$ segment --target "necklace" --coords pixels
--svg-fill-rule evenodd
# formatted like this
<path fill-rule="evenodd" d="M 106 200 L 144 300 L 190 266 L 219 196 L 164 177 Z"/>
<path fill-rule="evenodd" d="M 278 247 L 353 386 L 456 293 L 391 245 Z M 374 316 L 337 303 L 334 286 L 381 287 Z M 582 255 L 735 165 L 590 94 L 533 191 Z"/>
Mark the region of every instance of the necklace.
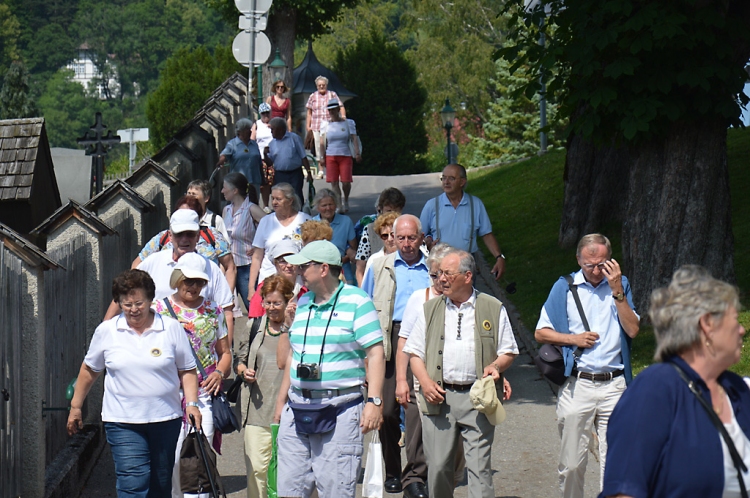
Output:
<path fill-rule="evenodd" d="M 269 336 L 276 337 L 277 337 L 281 335 L 281 331 L 280 331 L 276 333 L 272 332 L 270 328 L 270 319 L 269 321 L 267 318 L 265 327 L 265 331 Z"/>
<path fill-rule="evenodd" d="M 721 415 L 724 404 L 725 395 L 725 391 L 721 385 L 718 386 L 719 391 L 719 395 L 717 396 L 718 400 L 718 406 L 717 404 L 713 404 L 713 408 L 716 414 L 719 416 Z"/>

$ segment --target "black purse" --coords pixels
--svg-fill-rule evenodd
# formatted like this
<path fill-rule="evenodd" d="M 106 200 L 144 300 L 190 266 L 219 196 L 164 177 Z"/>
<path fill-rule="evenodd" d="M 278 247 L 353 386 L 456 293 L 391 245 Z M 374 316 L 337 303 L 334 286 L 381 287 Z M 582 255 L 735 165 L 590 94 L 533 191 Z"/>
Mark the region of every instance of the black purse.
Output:
<path fill-rule="evenodd" d="M 228 434 L 236 431 L 240 431 L 241 427 L 224 393 L 220 390 L 218 394 L 212 394 L 212 411 L 214 426 L 215 429 L 224 434 Z M 205 380 L 207 375 L 188 337 L 186 336 L 191 351 L 195 359 L 197 368 Z M 178 319 L 167 297 L 163 299 L 173 318 Z"/>
<path fill-rule="evenodd" d="M 532 359 L 544 377 L 560 387 L 566 380 L 563 354 L 561 346 L 550 344 L 545 344 L 540 347 L 537 355 Z M 577 290 L 570 275 L 565 275 L 565 279 L 573 296 L 583 324 L 586 331 L 590 331 L 590 327 L 584 312 Z M 583 351 L 578 347 L 574 353 L 574 357 L 579 358 Z"/>

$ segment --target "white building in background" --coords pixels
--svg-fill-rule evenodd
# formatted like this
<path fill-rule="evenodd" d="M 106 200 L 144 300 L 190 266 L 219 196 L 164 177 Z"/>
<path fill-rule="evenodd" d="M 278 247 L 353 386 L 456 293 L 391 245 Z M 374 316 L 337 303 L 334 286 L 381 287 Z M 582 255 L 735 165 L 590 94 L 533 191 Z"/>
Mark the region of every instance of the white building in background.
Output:
<path fill-rule="evenodd" d="M 73 80 L 81 84 L 89 91 L 95 91 L 97 96 L 101 99 L 107 98 L 104 86 L 100 80 L 101 74 L 94 63 L 87 44 L 84 44 L 79 47 L 77 55 L 74 59 L 67 64 L 66 68 L 74 71 L 74 76 Z M 111 97 L 119 96 L 120 88 L 118 80 L 114 77 L 108 80 L 108 89 Z"/>

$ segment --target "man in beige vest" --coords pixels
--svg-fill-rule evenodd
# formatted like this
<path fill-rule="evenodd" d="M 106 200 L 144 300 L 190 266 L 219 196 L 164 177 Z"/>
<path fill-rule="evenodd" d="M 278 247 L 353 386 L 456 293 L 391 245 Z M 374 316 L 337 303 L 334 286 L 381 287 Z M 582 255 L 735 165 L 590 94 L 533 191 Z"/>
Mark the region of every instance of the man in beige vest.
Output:
<path fill-rule="evenodd" d="M 473 256 L 466 251 L 454 250 L 443 257 L 438 274 L 443 290 L 443 296 L 426 302 L 414 325 L 403 351 L 411 355 L 411 368 L 420 383 L 420 407 L 423 413 L 422 432 L 424 451 L 428 467 L 428 487 L 431 498 L 447 498 L 453 496 L 455 440 L 462 435 L 468 473 L 468 497 L 473 498 L 495 498 L 492 479 L 491 450 L 494 439 L 494 427 L 486 415 L 476 410 L 471 402 L 469 392 L 476 380 L 489 376 L 496 380 L 498 390 L 502 389 L 501 375 L 511 364 L 519 352 L 506 310 L 496 298 L 476 292 L 471 283 L 476 270 Z"/>
<path fill-rule="evenodd" d="M 421 248 L 423 240 L 421 225 L 417 217 L 407 214 L 395 219 L 394 229 L 397 251 L 375 262 L 366 272 L 361 288 L 370 295 L 377 311 L 383 333 L 386 364 L 385 380 L 383 387 L 383 422 L 380 432 L 386 471 L 385 490 L 390 493 L 403 492 L 406 498 L 428 498 L 425 483 L 427 472 L 422 446 L 421 423 L 415 399 L 411 399 L 410 393 L 411 375 L 407 372 L 408 356 L 398 350 L 398 336 L 407 301 L 416 290 L 428 287 L 430 282 L 429 273 Z M 406 438 L 405 442 L 407 463 L 402 470 L 401 464 L 401 449 L 398 444 L 400 437 L 400 403 L 405 406 Z"/>

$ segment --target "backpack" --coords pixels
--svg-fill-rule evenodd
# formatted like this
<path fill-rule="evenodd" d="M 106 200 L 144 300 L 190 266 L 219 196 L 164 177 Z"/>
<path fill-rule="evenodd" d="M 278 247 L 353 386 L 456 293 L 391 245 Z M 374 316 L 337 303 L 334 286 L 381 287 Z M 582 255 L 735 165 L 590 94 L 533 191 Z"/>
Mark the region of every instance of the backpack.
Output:
<path fill-rule="evenodd" d="M 210 227 L 201 225 L 200 228 L 200 234 L 204 241 L 215 249 L 217 248 L 217 244 L 215 238 L 211 232 Z M 168 229 L 162 236 L 159 241 L 159 245 L 156 251 L 160 251 L 166 244 L 170 242 L 171 238 L 170 232 Z M 212 220 L 212 224 L 215 219 L 215 215 L 214 214 L 214 220 Z"/>

